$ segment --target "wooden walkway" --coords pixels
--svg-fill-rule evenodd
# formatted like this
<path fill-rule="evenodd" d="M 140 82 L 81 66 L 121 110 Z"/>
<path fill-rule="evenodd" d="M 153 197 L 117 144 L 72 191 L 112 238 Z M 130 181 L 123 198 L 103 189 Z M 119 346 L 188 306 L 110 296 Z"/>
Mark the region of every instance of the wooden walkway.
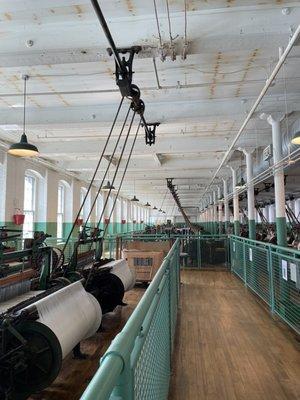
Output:
<path fill-rule="evenodd" d="M 171 381 L 169 400 L 300 400 L 300 343 L 292 332 L 279 321 L 274 321 L 268 312 L 251 292 L 245 289 L 242 282 L 228 272 L 202 271 L 182 271 L 181 305 L 175 346 L 173 375 Z"/>

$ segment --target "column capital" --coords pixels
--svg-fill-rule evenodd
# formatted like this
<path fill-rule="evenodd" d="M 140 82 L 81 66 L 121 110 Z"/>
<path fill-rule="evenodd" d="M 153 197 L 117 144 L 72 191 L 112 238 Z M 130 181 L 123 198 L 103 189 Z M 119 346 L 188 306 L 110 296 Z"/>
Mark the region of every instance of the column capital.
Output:
<path fill-rule="evenodd" d="M 280 122 L 284 119 L 285 115 L 283 112 L 273 112 L 269 114 L 265 113 L 261 113 L 259 117 L 261 118 L 259 119 L 265 120 L 271 125 L 276 122 Z"/>
<path fill-rule="evenodd" d="M 237 149 L 242 152 L 246 157 L 247 154 L 251 154 L 255 151 L 255 147 L 249 147 L 241 148 L 241 147 Z"/>

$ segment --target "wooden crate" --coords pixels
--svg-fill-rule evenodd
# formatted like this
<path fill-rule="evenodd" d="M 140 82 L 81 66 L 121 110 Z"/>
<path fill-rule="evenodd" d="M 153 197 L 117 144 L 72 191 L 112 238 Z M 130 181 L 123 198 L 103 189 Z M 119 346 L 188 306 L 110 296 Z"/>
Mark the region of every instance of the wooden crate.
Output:
<path fill-rule="evenodd" d="M 136 277 L 136 282 L 150 282 L 153 278 L 161 265 L 165 255 L 163 251 L 147 251 L 124 249 L 122 254 L 123 258 L 127 261 L 130 268 L 134 273 Z"/>
<path fill-rule="evenodd" d="M 128 241 L 124 243 L 123 248 L 127 250 L 138 250 L 142 251 L 163 252 L 165 256 L 166 256 L 171 248 L 172 243 L 168 240 L 164 240 L 166 241 L 148 241 L 150 242 L 142 241 Z"/>

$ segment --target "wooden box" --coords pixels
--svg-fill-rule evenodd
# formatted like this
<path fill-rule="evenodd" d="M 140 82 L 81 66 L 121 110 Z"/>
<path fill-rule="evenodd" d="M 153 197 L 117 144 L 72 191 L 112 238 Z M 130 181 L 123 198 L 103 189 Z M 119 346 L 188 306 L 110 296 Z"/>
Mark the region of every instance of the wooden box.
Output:
<path fill-rule="evenodd" d="M 144 251 L 132 249 L 124 249 L 122 254 L 124 259 L 126 259 L 130 269 L 135 273 L 136 278 L 136 282 L 150 282 L 153 278 L 161 265 L 165 255 L 163 251 Z"/>

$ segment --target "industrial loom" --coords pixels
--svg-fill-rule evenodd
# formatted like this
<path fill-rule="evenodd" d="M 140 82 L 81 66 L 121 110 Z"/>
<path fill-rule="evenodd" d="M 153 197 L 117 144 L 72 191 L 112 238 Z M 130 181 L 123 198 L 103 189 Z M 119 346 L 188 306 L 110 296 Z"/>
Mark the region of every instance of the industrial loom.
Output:
<path fill-rule="evenodd" d="M 116 306 L 123 305 L 123 295 L 135 285 L 135 277 L 124 260 L 110 260 L 102 258 L 102 248 L 108 225 L 101 231 L 100 224 L 119 171 L 119 167 L 125 151 L 135 118 L 138 114 L 137 128 L 131 142 L 125 167 L 119 181 L 119 187 L 110 210 L 110 219 L 117 201 L 136 141 L 140 126 L 144 127 L 146 144 L 151 145 L 155 143 L 155 129 L 160 123 L 147 124 L 144 117 L 145 105 L 141 99 L 139 88 L 132 83 L 132 67 L 134 55 L 140 51 L 140 46 L 118 49 L 115 45 L 97 0 L 90 0 L 110 45 L 109 54 L 114 56 L 116 68 L 116 82 L 121 92 L 121 100 L 95 170 L 74 222 L 62 249 L 57 249 L 44 244 L 47 235 L 41 232 L 36 233 L 31 241 L 24 241 L 23 250 L 18 250 L 5 244 L 14 239 L 15 233 L 3 229 L 3 238 L 0 249 L 1 275 L 6 281 L 0 282 L 1 303 L 0 308 L 0 400 L 22 400 L 50 385 L 58 375 L 64 358 L 73 350 L 74 355 L 81 357 L 80 342 L 96 333 L 100 326 L 103 314 L 114 310 Z M 67 247 L 70 243 L 75 228 L 79 219 L 108 147 L 125 98 L 130 99 L 129 107 L 116 140 L 100 185 L 80 231 L 71 256 L 68 260 L 64 259 Z M 110 168 L 111 162 L 120 150 L 117 163 L 102 212 L 95 227 L 90 228 L 89 220 Z M 88 247 L 83 254 L 78 251 L 81 245 Z M 12 264 L 17 261 L 18 267 Z"/>

